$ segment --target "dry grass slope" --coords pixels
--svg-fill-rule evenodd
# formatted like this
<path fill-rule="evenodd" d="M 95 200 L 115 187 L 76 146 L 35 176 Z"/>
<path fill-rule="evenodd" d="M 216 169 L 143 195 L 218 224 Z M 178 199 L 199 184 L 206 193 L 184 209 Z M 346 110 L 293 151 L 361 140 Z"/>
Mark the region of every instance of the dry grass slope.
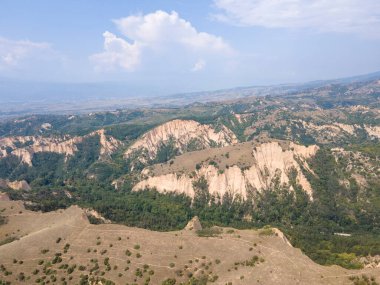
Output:
<path fill-rule="evenodd" d="M 0 280 L 10 281 L 14 284 L 34 284 L 38 281 L 53 284 L 78 284 L 81 275 L 101 276 L 118 284 L 161 284 L 166 278 L 175 278 L 178 284 L 187 280 L 192 276 L 207 276 L 211 284 L 352 284 L 351 276 L 360 276 L 364 274 L 380 279 L 380 269 L 355 270 L 351 271 L 336 266 L 326 267 L 315 264 L 298 250 L 288 245 L 276 230 L 269 234 L 262 234 L 262 231 L 246 230 L 222 229 L 222 233 L 214 237 L 199 237 L 194 231 L 186 230 L 171 232 L 156 232 L 112 224 L 90 225 L 84 211 L 78 207 L 71 207 L 65 210 L 47 213 L 39 213 L 25 210 L 21 202 L 9 201 L 0 201 L 0 214 L 8 218 L 7 224 L 0 226 L 0 242 L 10 238 L 16 239 L 0 246 Z"/>

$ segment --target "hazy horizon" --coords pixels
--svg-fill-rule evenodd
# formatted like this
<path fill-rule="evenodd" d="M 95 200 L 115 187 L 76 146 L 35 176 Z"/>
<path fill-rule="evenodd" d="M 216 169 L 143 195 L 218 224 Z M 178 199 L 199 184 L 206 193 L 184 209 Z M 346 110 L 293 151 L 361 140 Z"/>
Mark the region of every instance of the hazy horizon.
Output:
<path fill-rule="evenodd" d="M 16 0 L 4 0 L 0 13 L 0 84 L 12 83 L 51 84 L 119 84 L 128 87 L 128 94 L 157 96 L 187 92 L 222 89 L 243 86 L 269 85 L 341 78 L 374 72 L 380 70 L 380 12 L 380 2 L 374 0 L 326 1 L 287 1 L 277 2 L 257 0 L 163 1 L 109 1 L 56 1 L 38 0 L 31 2 Z"/>

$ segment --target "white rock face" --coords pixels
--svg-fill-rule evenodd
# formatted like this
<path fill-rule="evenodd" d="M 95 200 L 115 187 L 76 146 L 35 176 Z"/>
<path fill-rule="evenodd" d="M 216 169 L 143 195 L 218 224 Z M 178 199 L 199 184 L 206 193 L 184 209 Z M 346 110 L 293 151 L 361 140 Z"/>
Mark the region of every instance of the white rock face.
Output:
<path fill-rule="evenodd" d="M 147 132 L 128 149 L 125 153 L 125 157 L 127 157 L 134 151 L 140 149 L 146 149 L 150 159 L 154 159 L 161 142 L 167 141 L 171 138 L 175 139 L 176 147 L 182 151 L 185 146 L 193 139 L 198 139 L 204 148 L 210 147 L 213 142 L 221 146 L 225 146 L 239 142 L 238 140 L 232 131 L 225 126 L 218 132 L 209 125 L 204 125 L 192 120 L 173 120 L 159 126 Z"/>
<path fill-rule="evenodd" d="M 335 123 L 336 127 L 337 126 L 344 131 L 350 134 L 350 135 L 354 135 L 355 130 L 355 126 L 351 125 L 344 124 L 340 123 Z"/>
<path fill-rule="evenodd" d="M 172 192 L 183 193 L 190 197 L 194 197 L 194 191 L 192 185 L 193 180 L 186 175 L 179 175 L 175 173 L 163 175 L 162 176 L 150 177 L 146 180 L 139 182 L 133 189 L 134 191 L 141 190 L 147 188 L 156 188 L 159 192 L 163 193 L 168 192 Z"/>
<path fill-rule="evenodd" d="M 115 152 L 119 147 L 123 145 L 124 144 L 120 141 L 111 136 L 107 136 L 105 135 L 105 131 L 106 130 L 102 129 L 89 134 L 88 136 L 99 135 L 100 137 L 100 144 L 101 146 L 100 151 L 100 155 L 103 156 L 108 156 Z"/>
<path fill-rule="evenodd" d="M 101 129 L 82 137 L 75 137 L 71 138 L 67 136 L 61 138 L 43 137 L 39 136 L 9 137 L 0 139 L 0 159 L 9 155 L 7 148 L 12 149 L 11 154 L 21 158 L 21 161 L 31 166 L 34 153 L 45 152 L 50 152 L 62 154 L 66 156 L 71 156 L 78 150 L 76 144 L 80 143 L 85 139 L 99 134 L 101 147 L 100 150 L 100 156 L 103 157 L 112 154 L 116 149 L 122 145 L 122 143 L 114 138 L 105 135 L 105 130 Z M 19 147 L 17 146 L 21 144 L 24 146 Z"/>
<path fill-rule="evenodd" d="M 49 123 L 44 123 L 41 125 L 41 129 L 48 130 L 52 128 L 52 125 Z"/>
<path fill-rule="evenodd" d="M 202 226 L 198 217 L 199 216 L 194 216 L 187 224 L 185 228 L 185 230 L 190 231 L 197 231 L 202 230 Z"/>
<path fill-rule="evenodd" d="M 373 126 L 365 125 L 365 129 L 369 135 L 373 137 L 380 138 L 380 126 Z"/>
<path fill-rule="evenodd" d="M 314 131 L 326 133 L 330 135 L 331 137 L 335 137 L 340 135 L 343 133 L 341 132 L 346 133 L 350 135 L 355 135 L 355 129 L 359 126 L 339 123 L 321 125 L 317 125 L 310 122 L 301 121 L 303 125 L 308 132 L 312 132 Z"/>
<path fill-rule="evenodd" d="M 289 180 L 288 173 L 292 168 L 296 169 L 298 173 L 296 179 L 312 200 L 312 189 L 310 183 L 303 174 L 299 162 L 307 169 L 309 169 L 306 159 L 313 157 L 318 149 L 315 145 L 307 147 L 291 143 L 288 150 L 283 149 L 278 142 L 269 142 L 256 146 L 252 152 L 254 164 L 247 169 L 242 170 L 236 165 L 228 168 L 222 173 L 212 165 L 203 166 L 196 172 L 196 176 L 192 178 L 186 174 L 180 175 L 173 173 L 154 177 L 150 177 L 138 183 L 132 190 L 137 191 L 146 188 L 156 188 L 160 193 L 171 192 L 183 193 L 194 198 L 193 182 L 203 175 L 206 179 L 209 186 L 209 192 L 223 197 L 224 194 L 228 193 L 246 198 L 250 188 L 262 191 L 269 188 L 274 177 L 278 174 L 281 185 L 288 184 Z"/>
<path fill-rule="evenodd" d="M 0 180 L 0 187 L 5 188 L 9 188 L 15 190 L 31 190 L 31 188 L 28 183 L 24 180 L 20 181 L 12 181 L 1 179 Z"/>
<path fill-rule="evenodd" d="M 6 148 L 11 148 L 12 150 L 11 154 L 21 158 L 22 162 L 32 166 L 32 159 L 34 153 L 43 152 L 53 152 L 67 155 L 73 155 L 76 150 L 77 152 L 76 144 L 82 141 L 82 137 L 76 137 L 71 139 L 65 138 L 62 139 L 58 138 L 48 138 L 36 136 L 27 136 L 23 137 L 19 136 L 20 137 L 11 137 L 0 139 L 0 158 L 5 157 L 8 155 Z M 20 144 L 24 145 L 20 147 L 17 146 Z"/>

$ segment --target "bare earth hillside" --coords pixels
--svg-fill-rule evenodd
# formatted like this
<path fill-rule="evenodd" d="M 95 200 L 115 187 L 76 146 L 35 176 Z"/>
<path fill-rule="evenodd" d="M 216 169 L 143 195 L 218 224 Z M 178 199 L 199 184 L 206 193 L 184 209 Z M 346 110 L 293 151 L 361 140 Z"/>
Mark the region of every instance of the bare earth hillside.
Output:
<path fill-rule="evenodd" d="M 0 258 L 1 262 L 0 280 L 9 281 L 13 284 L 33 284 L 37 281 L 56 284 L 77 284 L 86 275 L 105 280 L 99 284 L 105 284 L 106 280 L 110 280 L 117 284 L 160 284 L 168 278 L 176 278 L 177 284 L 189 280 L 191 276 L 199 278 L 206 276 L 211 284 L 352 284 L 349 276 L 360 276 L 364 274 L 379 279 L 380 269 L 346 270 L 337 266 L 326 267 L 315 264 L 299 250 L 290 246 L 278 230 L 236 230 L 229 228 L 221 228 L 220 233 L 213 237 L 199 237 L 192 229 L 173 232 L 158 232 L 112 224 L 93 225 L 89 223 L 84 211 L 78 207 L 73 206 L 67 209 L 43 214 L 26 210 L 19 201 L 0 201 L 0 209 L 8 221 L 5 225 L 0 226 L 0 241 L 12 238 L 16 240 L 0 245 Z"/>

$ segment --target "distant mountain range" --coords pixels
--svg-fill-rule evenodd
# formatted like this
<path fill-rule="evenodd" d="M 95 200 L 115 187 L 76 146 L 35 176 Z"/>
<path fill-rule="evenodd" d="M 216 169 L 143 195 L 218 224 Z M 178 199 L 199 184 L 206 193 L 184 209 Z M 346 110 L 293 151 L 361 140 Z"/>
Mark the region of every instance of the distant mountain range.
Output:
<path fill-rule="evenodd" d="M 159 94 L 147 87 L 144 91 L 135 86 L 130 86 L 121 82 L 79 83 L 56 83 L 21 81 L 10 79 L 0 78 L 0 118 L 39 113 L 79 113 L 110 110 L 121 108 L 152 107 L 157 107 L 180 106 L 197 102 L 202 103 L 230 100 L 234 100 L 254 96 L 281 95 L 319 87 L 328 84 L 346 84 L 354 82 L 360 82 L 380 79 L 380 71 L 378 72 L 345 78 L 329 80 L 322 80 L 303 83 L 282 84 L 278 85 L 238 87 L 234 88 L 217 90 L 166 95 Z"/>

